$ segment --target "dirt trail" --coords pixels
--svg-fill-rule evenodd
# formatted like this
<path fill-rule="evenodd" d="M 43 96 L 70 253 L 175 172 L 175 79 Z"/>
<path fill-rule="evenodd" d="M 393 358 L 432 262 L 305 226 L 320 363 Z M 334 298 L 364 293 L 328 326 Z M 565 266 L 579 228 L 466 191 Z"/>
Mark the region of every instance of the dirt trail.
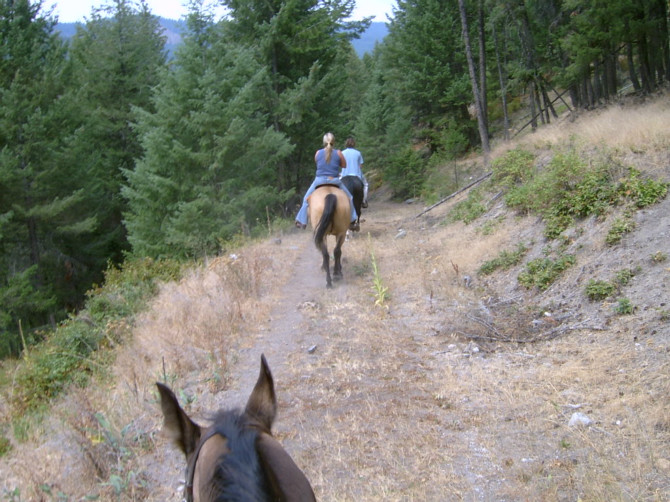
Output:
<path fill-rule="evenodd" d="M 258 377 L 261 354 L 265 354 L 274 377 L 276 387 L 279 392 L 287 374 L 287 363 L 291 354 L 307 352 L 309 348 L 319 344 L 322 338 L 316 334 L 307 332 L 302 329 L 304 321 L 303 311 L 314 307 L 317 295 L 325 286 L 325 274 L 321 272 L 321 257 L 311 240 L 311 231 L 306 230 L 299 240 L 294 236 L 279 252 L 284 255 L 287 266 L 291 267 L 290 281 L 282 286 L 278 296 L 279 300 L 271 312 L 267 324 L 244 340 L 242 348 L 238 350 L 234 367 L 230 368 L 234 382 L 230 389 L 224 391 L 219 398 L 229 406 L 243 407 Z M 340 283 L 338 289 L 346 288 L 346 283 Z"/>

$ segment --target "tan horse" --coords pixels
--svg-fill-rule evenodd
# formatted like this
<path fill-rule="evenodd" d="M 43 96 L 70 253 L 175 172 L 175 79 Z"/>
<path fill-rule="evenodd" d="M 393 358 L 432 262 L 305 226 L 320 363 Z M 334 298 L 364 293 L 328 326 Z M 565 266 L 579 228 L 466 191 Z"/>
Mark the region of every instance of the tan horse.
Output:
<path fill-rule="evenodd" d="M 336 245 L 333 252 L 334 258 L 333 276 L 336 280 L 342 278 L 341 249 L 346 237 L 346 234 L 350 224 L 351 215 L 350 202 L 345 192 L 336 186 L 328 185 L 321 185 L 308 197 L 308 213 L 310 222 L 314 230 L 314 243 L 321 252 L 323 257 L 322 268 L 326 273 L 328 289 L 332 287 L 332 283 L 329 264 L 329 254 L 327 244 L 327 235 L 333 235 L 336 239 Z"/>
<path fill-rule="evenodd" d="M 157 383 L 161 399 L 161 406 L 165 421 L 165 428 L 185 455 L 187 463 L 185 497 L 186 502 L 202 502 L 264 500 L 273 500 L 308 502 L 316 500 L 308 480 L 281 446 L 271 435 L 271 426 L 276 414 L 277 404 L 272 376 L 265 357 L 261 355 L 261 370 L 256 384 L 248 400 L 244 412 L 220 410 L 214 417 L 211 427 L 202 427 L 192 421 L 180 406 L 173 392 L 165 385 Z"/>

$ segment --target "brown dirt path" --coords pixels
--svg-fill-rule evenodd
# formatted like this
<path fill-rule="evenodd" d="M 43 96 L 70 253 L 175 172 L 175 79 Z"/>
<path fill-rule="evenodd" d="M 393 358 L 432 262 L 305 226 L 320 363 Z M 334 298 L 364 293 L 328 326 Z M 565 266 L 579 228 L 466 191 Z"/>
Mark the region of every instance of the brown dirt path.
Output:
<path fill-rule="evenodd" d="M 230 369 L 233 382 L 230 388 L 224 391 L 220 397 L 222 401 L 232 406 L 243 407 L 258 376 L 261 354 L 265 354 L 272 371 L 278 393 L 281 394 L 282 380 L 286 379 L 288 361 L 292 354 L 305 353 L 312 347 L 321 343 L 322 339 L 318 334 L 306 331 L 304 326 L 305 320 L 304 312 L 316 307 L 319 296 L 325 288 L 325 275 L 321 270 L 321 256 L 312 243 L 310 229 L 288 237 L 280 252 L 285 255 L 286 266 L 291 267 L 290 281 L 282 285 L 277 295 L 277 300 L 265 324 L 243 340 L 235 358 L 236 364 Z M 347 288 L 346 280 L 336 284 L 335 294 L 339 294 Z"/>

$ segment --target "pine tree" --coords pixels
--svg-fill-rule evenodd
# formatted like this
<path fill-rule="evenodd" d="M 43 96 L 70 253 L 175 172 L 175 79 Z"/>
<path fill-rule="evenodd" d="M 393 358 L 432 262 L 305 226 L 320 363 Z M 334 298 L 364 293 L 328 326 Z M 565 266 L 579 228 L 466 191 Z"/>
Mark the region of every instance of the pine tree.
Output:
<path fill-rule="evenodd" d="M 94 11 L 84 27 L 79 29 L 72 41 L 71 53 L 74 69 L 73 88 L 79 108 L 78 115 L 81 121 L 77 130 L 70 138 L 70 160 L 80 166 L 88 180 L 86 193 L 91 209 L 99 221 L 98 229 L 85 244 L 80 260 L 99 275 L 107 262 L 119 263 L 129 249 L 125 228 L 122 222 L 126 204 L 121 195 L 121 187 L 124 181 L 123 172 L 134 168 L 135 159 L 141 156 L 142 151 L 138 135 L 133 129 L 136 109 L 152 110 L 151 95 L 153 87 L 158 83 L 166 62 L 165 41 L 158 19 L 150 13 L 145 4 L 135 7 L 127 0 L 116 0 L 112 6 Z"/>
<path fill-rule="evenodd" d="M 63 96 L 69 75 L 64 45 L 53 32 L 54 21 L 43 14 L 39 3 L 33 5 L 28 0 L 4 1 L 0 3 L 0 190 L 0 303 L 0 339 L 5 343 L 0 348 L 0 354 L 17 353 L 19 324 L 27 331 L 27 339 L 31 338 L 31 329 L 54 321 L 63 314 L 65 308 L 73 299 L 69 272 L 70 262 L 63 241 L 72 236 L 81 236 L 93 231 L 96 221 L 82 210 L 83 193 L 77 177 L 70 167 L 62 164 L 63 130 L 70 116 L 69 103 Z"/>
<path fill-rule="evenodd" d="M 215 24 L 207 13 L 196 9 L 188 17 L 189 32 L 176 55 L 173 70 L 165 75 L 154 96 L 155 112 L 145 111 L 140 114 L 137 127 L 145 152 L 134 170 L 126 170 L 127 184 L 123 192 L 129 203 L 126 221 L 133 252 L 139 255 L 197 257 L 217 252 L 222 241 L 254 225 L 257 219 L 265 219 L 267 207 L 278 207 L 289 196 L 277 187 L 276 168 L 278 163 L 288 157 L 292 149 L 284 136 L 268 126 L 264 108 L 271 83 L 267 72 L 254 48 L 231 43 L 225 35 L 226 23 Z"/>

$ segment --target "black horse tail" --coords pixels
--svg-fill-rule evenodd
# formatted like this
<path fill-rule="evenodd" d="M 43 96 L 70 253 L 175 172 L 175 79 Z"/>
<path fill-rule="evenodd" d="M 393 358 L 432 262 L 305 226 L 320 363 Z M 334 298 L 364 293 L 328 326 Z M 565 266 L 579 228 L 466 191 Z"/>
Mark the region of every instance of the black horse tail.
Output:
<path fill-rule="evenodd" d="M 320 220 L 314 234 L 314 242 L 318 250 L 321 249 L 322 243 L 326 235 L 329 226 L 332 222 L 334 217 L 337 205 L 337 199 L 336 195 L 331 193 L 331 194 L 326 195 L 324 203 L 324 209 Z"/>

